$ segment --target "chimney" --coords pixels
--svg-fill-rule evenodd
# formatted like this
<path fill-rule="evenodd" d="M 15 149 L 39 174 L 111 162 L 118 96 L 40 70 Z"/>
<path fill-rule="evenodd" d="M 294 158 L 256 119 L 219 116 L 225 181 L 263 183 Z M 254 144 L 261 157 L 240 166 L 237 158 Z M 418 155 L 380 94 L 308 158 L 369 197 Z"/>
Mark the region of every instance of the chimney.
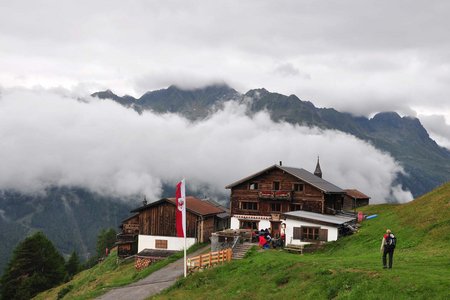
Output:
<path fill-rule="evenodd" d="M 146 199 L 146 195 L 145 197 L 144 195 L 143 206 L 146 206 L 148 203 Z"/>
<path fill-rule="evenodd" d="M 282 161 L 279 161 L 279 165 L 282 166 Z"/>

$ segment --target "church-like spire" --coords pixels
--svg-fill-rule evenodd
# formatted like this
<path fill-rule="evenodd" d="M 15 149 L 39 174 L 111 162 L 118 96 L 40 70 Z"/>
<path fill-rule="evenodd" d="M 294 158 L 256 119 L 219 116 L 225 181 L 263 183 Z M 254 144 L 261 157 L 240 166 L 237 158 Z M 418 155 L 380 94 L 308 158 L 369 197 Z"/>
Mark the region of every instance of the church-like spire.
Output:
<path fill-rule="evenodd" d="M 316 168 L 314 172 L 314 175 L 318 176 L 318 177 L 322 178 L 322 173 L 319 161 L 319 156 L 318 156 Z"/>

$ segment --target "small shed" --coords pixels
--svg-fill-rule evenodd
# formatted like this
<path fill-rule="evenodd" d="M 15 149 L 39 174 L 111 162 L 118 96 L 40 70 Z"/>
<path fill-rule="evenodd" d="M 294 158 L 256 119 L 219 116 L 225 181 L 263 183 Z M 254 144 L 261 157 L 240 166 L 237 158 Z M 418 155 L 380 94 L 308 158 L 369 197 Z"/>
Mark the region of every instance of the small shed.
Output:
<path fill-rule="evenodd" d="M 350 211 L 363 206 L 369 205 L 369 201 L 370 197 L 361 192 L 356 189 L 344 189 L 345 192 L 343 204 L 343 209 L 346 210 Z"/>
<path fill-rule="evenodd" d="M 287 244 L 300 245 L 306 244 L 327 242 L 336 240 L 347 231 L 347 225 L 356 224 L 356 217 L 347 215 L 328 215 L 300 210 L 298 211 L 293 211 L 282 214 L 286 225 L 285 233 Z"/>

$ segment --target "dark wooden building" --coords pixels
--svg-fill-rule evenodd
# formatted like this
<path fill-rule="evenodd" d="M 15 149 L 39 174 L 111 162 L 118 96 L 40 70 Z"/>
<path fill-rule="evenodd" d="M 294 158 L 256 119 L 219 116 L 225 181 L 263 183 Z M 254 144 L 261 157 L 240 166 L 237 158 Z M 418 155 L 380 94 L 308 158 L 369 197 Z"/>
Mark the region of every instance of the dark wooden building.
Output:
<path fill-rule="evenodd" d="M 359 207 L 365 206 L 370 204 L 369 203 L 370 197 L 359 191 L 355 189 L 345 189 L 346 194 L 344 196 L 343 209 L 346 210 L 353 210 Z"/>
<path fill-rule="evenodd" d="M 118 253 L 119 257 L 124 257 L 136 254 L 137 252 L 137 246 L 139 231 L 139 214 L 137 213 L 122 221 L 121 225 L 119 227 L 121 230 L 117 236 L 117 240 L 116 244 L 118 249 Z"/>
<path fill-rule="evenodd" d="M 176 226 L 176 203 L 175 198 L 164 198 L 151 203 L 144 201 L 142 206 L 132 211 L 133 215 L 123 221 L 120 226 L 121 231 L 117 236 L 117 243 L 119 255 L 123 257 L 135 254 L 144 249 L 178 250 L 182 245 L 182 241 L 177 237 Z M 212 232 L 219 231 L 229 227 L 229 223 L 230 215 L 228 210 L 212 200 L 202 200 L 189 196 L 186 199 L 186 227 L 188 244 L 190 245 L 195 242 L 208 242 Z"/>
<path fill-rule="evenodd" d="M 144 235 L 167 236 L 176 237 L 176 202 L 175 198 L 165 198 L 158 201 L 145 205 L 130 212 L 139 213 L 139 234 Z M 211 233 L 217 230 L 216 225 L 220 221 L 217 215 L 224 213 L 225 210 L 213 205 L 206 201 L 190 196 L 189 195 L 186 199 L 186 225 L 187 237 L 192 237 L 197 238 L 198 242 L 205 242 L 209 240 Z"/>
<path fill-rule="evenodd" d="M 273 234 L 279 233 L 281 224 L 280 215 L 285 212 L 301 210 L 324 214 L 334 214 L 342 209 L 343 205 L 344 190 L 329 182 L 321 178 L 322 174 L 319 163 L 317 162 L 315 174 L 309 172 L 300 168 L 287 167 L 279 165 L 274 165 L 235 182 L 225 187 L 231 190 L 231 197 L 230 201 L 231 213 L 231 228 L 235 229 L 240 228 L 249 228 L 258 229 L 271 228 Z"/>

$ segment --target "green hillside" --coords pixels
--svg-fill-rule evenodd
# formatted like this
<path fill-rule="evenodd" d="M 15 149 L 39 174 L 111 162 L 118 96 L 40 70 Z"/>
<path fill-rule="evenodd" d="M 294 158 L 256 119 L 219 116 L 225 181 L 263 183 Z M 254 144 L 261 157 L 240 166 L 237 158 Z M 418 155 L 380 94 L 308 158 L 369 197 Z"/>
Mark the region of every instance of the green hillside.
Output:
<path fill-rule="evenodd" d="M 117 263 L 117 252 L 115 247 L 109 256 L 102 262 L 89 269 L 79 273 L 70 281 L 57 287 L 48 290 L 37 295 L 34 299 L 38 300 L 59 299 L 93 299 L 101 295 L 114 288 L 127 285 L 146 277 L 152 273 L 177 260 L 183 257 L 183 253 L 179 252 L 165 259 L 160 261 L 141 271 L 137 271 L 134 266 L 134 261 L 133 259 Z M 187 254 L 193 252 L 207 245 L 203 243 L 194 245 L 187 250 Z"/>
<path fill-rule="evenodd" d="M 331 243 L 320 253 L 300 255 L 286 253 L 278 250 L 259 251 L 254 248 L 245 260 L 233 261 L 223 266 L 197 273 L 185 279 L 181 279 L 170 289 L 154 299 L 368 299 L 450 299 L 450 182 L 428 194 L 407 204 L 399 205 L 386 204 L 364 207 L 363 211 L 368 214 L 378 214 L 377 218 L 365 221 L 358 233 Z M 136 272 L 132 262 L 120 265 L 116 265 L 116 253 L 114 252 L 104 262 L 75 276 L 73 280 L 63 285 L 38 295 L 37 299 L 57 299 L 64 289 L 68 292 L 63 299 L 93 299 L 111 288 L 124 285 L 142 278 L 181 256 L 181 253 L 142 272 Z M 398 244 L 394 257 L 394 266 L 392 270 L 382 269 L 381 256 L 379 249 L 382 235 L 386 228 L 391 228 L 398 238 Z"/>
<path fill-rule="evenodd" d="M 225 266 L 199 273 L 177 282 L 176 286 L 155 298 L 160 299 L 450 299 L 450 182 L 428 194 L 410 203 L 401 205 L 379 205 L 362 208 L 365 213 L 378 214 L 377 218 L 363 222 L 363 226 L 358 233 L 329 244 L 327 248 L 320 253 L 301 255 L 291 254 L 276 250 L 262 251 L 253 251 L 243 261 L 233 261 Z M 382 235 L 386 228 L 391 228 L 398 238 L 398 245 L 395 251 L 393 270 L 382 269 L 380 247 Z"/>

